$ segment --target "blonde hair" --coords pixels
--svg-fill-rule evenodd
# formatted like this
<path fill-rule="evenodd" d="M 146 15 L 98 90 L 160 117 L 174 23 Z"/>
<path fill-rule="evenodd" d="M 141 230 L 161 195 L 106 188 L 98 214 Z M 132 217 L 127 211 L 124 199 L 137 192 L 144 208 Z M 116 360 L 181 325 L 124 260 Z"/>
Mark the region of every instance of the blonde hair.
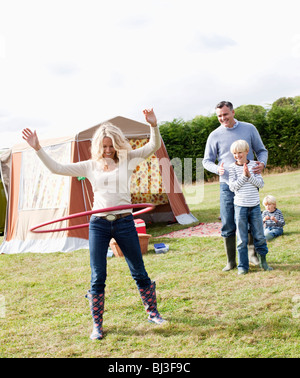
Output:
<path fill-rule="evenodd" d="M 242 152 L 249 151 L 249 144 L 244 140 L 238 140 L 234 142 L 233 142 L 230 148 L 230 152 L 233 153 L 238 152 Z"/>
<path fill-rule="evenodd" d="M 124 158 L 128 151 L 132 149 L 128 141 L 121 130 L 119 128 L 108 122 L 104 123 L 98 128 L 93 137 L 91 147 L 91 154 L 92 160 L 99 161 L 103 160 L 103 138 L 107 137 L 111 138 L 113 146 L 116 151 L 116 158 L 120 161 Z"/>
<path fill-rule="evenodd" d="M 263 200 L 263 205 L 266 206 L 268 204 L 272 204 L 276 205 L 276 199 L 275 197 L 271 195 L 267 195 Z"/>

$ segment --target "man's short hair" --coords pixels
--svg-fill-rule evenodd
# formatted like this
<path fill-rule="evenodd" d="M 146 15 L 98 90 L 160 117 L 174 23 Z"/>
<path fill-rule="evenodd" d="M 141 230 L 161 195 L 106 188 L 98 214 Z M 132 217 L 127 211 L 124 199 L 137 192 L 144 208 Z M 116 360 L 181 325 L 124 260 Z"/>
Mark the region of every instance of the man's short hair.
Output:
<path fill-rule="evenodd" d="M 232 112 L 233 108 L 233 104 L 231 102 L 227 101 L 223 101 L 219 102 L 216 106 L 216 109 L 220 109 L 224 107 L 224 106 L 228 107 Z"/>

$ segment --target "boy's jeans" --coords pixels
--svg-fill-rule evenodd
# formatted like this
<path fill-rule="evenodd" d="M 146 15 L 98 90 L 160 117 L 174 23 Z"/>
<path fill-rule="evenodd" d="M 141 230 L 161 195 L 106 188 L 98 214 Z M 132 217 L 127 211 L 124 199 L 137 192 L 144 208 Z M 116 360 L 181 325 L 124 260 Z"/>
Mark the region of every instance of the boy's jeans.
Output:
<path fill-rule="evenodd" d="M 266 240 L 264 234 L 260 205 L 253 207 L 244 207 L 235 205 L 235 221 L 237 229 L 237 236 L 238 264 L 238 268 L 241 268 L 247 271 L 249 270 L 248 249 L 248 222 L 250 225 L 251 231 L 253 238 L 254 245 L 256 252 L 263 256 L 265 256 L 268 252 Z"/>
<path fill-rule="evenodd" d="M 107 264 L 107 253 L 110 240 L 114 238 L 122 251 L 129 267 L 132 276 L 135 280 L 138 288 L 144 288 L 150 285 L 151 281 L 145 269 L 136 228 L 134 223 L 133 216 L 130 215 L 123 218 L 120 218 L 112 222 L 102 218 L 92 216 L 90 221 L 89 230 L 90 263 L 91 269 L 91 285 L 90 294 L 100 294 L 104 292 L 107 272 L 106 266 Z"/>
<path fill-rule="evenodd" d="M 283 228 L 281 227 L 275 227 L 273 228 L 266 228 L 264 229 L 264 233 L 266 240 L 270 240 L 277 237 L 282 235 L 283 233 Z"/>

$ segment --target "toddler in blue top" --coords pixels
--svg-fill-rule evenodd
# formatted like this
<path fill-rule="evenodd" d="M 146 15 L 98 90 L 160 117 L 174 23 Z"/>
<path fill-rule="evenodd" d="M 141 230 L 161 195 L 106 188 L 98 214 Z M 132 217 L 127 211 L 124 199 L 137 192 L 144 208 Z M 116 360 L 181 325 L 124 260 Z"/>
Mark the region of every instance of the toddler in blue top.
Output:
<path fill-rule="evenodd" d="M 283 226 L 285 225 L 285 221 L 282 213 L 276 206 L 276 198 L 271 195 L 267 195 L 263 200 L 263 204 L 265 207 L 265 211 L 263 211 L 262 215 L 264 227 L 264 233 L 266 240 L 270 240 L 279 236 L 283 235 Z"/>

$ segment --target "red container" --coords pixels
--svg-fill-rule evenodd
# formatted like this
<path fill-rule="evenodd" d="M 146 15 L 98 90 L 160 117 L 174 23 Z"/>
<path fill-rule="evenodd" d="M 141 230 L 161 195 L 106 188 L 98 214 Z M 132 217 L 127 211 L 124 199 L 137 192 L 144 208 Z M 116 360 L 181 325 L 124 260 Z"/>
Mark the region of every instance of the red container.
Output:
<path fill-rule="evenodd" d="M 145 222 L 141 219 L 134 219 L 136 229 L 137 229 L 138 234 L 146 234 L 146 227 Z"/>
<path fill-rule="evenodd" d="M 147 234 L 138 234 L 139 240 L 140 245 L 142 254 L 146 254 L 148 250 L 148 246 L 149 240 L 151 237 L 151 235 Z M 116 257 L 122 257 L 124 256 L 122 251 L 116 242 L 115 239 L 111 239 L 110 244 L 110 246 L 113 252 Z"/>

